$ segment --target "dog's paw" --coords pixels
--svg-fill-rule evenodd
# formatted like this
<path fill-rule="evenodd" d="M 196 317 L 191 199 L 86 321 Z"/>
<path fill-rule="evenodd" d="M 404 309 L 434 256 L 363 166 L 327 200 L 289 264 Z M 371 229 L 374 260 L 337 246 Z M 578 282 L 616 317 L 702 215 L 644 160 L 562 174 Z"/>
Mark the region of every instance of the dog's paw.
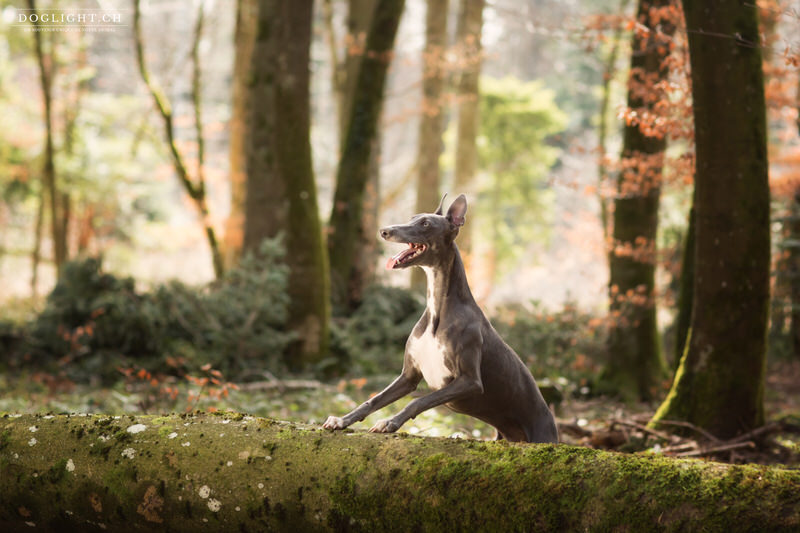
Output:
<path fill-rule="evenodd" d="M 400 426 L 392 419 L 385 419 L 377 422 L 369 431 L 373 433 L 392 433 L 398 430 Z"/>
<path fill-rule="evenodd" d="M 323 428 L 332 430 L 343 429 L 347 427 L 347 425 L 342 417 L 329 416 L 323 424 Z"/>

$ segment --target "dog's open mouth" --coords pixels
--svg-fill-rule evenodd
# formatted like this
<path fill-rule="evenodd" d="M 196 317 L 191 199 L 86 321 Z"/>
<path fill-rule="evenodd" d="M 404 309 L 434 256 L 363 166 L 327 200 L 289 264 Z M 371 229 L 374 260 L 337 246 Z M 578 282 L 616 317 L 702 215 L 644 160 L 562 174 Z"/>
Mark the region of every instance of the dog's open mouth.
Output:
<path fill-rule="evenodd" d="M 388 269 L 392 269 L 404 266 L 423 253 L 427 250 L 427 245 L 420 243 L 408 243 L 408 247 L 387 260 L 386 267 Z"/>

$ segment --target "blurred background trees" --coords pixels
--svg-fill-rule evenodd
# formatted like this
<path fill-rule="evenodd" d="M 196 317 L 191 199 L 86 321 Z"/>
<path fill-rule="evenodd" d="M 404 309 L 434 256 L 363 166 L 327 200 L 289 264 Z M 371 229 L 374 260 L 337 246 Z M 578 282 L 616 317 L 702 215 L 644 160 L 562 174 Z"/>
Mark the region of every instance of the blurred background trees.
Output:
<path fill-rule="evenodd" d="M 406 333 L 420 309 L 422 277 L 378 268 L 393 247 L 377 240 L 376 228 L 435 208 L 443 192 L 469 195 L 471 219 L 458 238 L 475 295 L 532 369 L 580 395 L 604 392 L 635 400 L 659 401 L 673 384 L 667 368 L 680 368 L 673 393 L 698 387 L 686 385 L 710 346 L 748 368 L 752 406 L 765 385 L 761 366 L 764 295 L 770 294 L 769 360 L 797 356 L 800 339 L 798 66 L 797 17 L 791 2 L 764 0 L 755 8 L 719 1 L 717 8 L 750 16 L 696 39 L 678 3 L 656 0 L 610 2 L 535 0 L 362 0 L 191 2 L 179 4 L 145 0 L 107 4 L 4 0 L 0 4 L 0 287 L 0 366 L 17 369 L 36 363 L 79 380 L 81 367 L 112 381 L 120 361 L 168 373 L 212 363 L 244 380 L 289 370 L 329 376 L 393 370 Z M 19 22 L 19 14 L 73 8 L 119 11 L 121 23 L 104 31 L 34 32 L 39 22 Z M 736 146 L 737 128 L 758 131 L 757 87 L 764 88 L 766 145 Z M 724 84 L 722 68 L 760 47 L 763 58 L 747 57 L 752 74 Z M 727 228 L 736 226 L 736 247 L 724 249 Z M 687 411 L 669 410 L 670 415 L 709 425 Z M 712 155 L 729 166 L 706 167 Z M 722 338 L 738 325 L 742 337 Z M 765 81 L 758 80 L 754 62 L 760 62 Z M 769 287 L 763 269 L 771 255 Z M 709 114 L 708 101 L 723 106 Z"/>

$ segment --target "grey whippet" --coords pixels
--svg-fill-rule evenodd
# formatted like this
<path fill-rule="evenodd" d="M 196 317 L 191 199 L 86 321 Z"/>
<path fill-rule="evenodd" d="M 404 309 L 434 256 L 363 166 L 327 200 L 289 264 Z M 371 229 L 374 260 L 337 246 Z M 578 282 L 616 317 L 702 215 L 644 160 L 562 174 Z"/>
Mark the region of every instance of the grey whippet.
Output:
<path fill-rule="evenodd" d="M 393 417 L 377 422 L 369 431 L 383 433 L 394 432 L 408 420 L 433 407 L 444 404 L 456 412 L 464 413 L 489 423 L 498 430 L 497 437 L 513 441 L 542 442 L 558 442 L 558 433 L 554 418 L 530 372 L 518 356 L 500 337 L 476 303 L 468 285 L 463 264 L 455 240 L 460 228 L 465 222 L 467 203 L 463 194 L 453 201 L 446 215 L 442 215 L 442 203 L 434 213 L 415 215 L 409 223 L 385 227 L 379 231 L 381 238 L 391 242 L 406 243 L 408 247 L 387 261 L 386 268 L 393 269 L 420 266 L 427 274 L 427 307 L 407 340 L 402 372 L 387 388 L 343 417 L 330 416 L 322 426 L 328 429 L 343 429 L 415 390 L 423 377 L 433 392 L 411 402 Z"/>

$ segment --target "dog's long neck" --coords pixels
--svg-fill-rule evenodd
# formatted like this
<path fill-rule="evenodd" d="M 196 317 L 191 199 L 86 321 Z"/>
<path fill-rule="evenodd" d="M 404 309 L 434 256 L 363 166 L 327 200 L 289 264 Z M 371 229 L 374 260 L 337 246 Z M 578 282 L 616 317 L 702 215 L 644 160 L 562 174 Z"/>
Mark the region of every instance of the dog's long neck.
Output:
<path fill-rule="evenodd" d="M 427 280 L 427 312 L 436 330 L 439 320 L 448 309 L 448 304 L 457 301 L 461 303 L 475 302 L 468 285 L 464 266 L 457 246 L 453 242 L 440 261 L 434 266 L 426 266 L 422 267 L 426 274 Z"/>

